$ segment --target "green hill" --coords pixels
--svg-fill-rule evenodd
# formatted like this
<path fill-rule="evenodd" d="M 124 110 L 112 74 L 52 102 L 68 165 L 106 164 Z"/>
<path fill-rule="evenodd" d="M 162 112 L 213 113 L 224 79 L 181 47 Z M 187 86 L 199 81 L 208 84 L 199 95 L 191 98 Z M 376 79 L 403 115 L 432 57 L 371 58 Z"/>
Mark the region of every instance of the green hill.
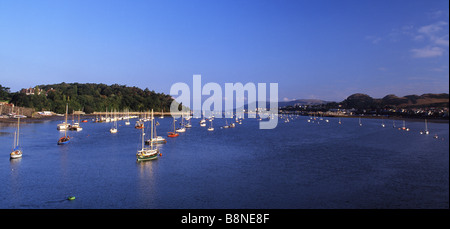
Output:
<path fill-rule="evenodd" d="M 438 107 L 449 107 L 449 94 L 446 93 L 436 94 L 410 95 L 399 97 L 393 94 L 387 95 L 381 99 L 376 99 L 369 96 L 365 94 L 358 93 L 349 96 L 349 97 L 340 103 L 346 108 L 365 109 L 399 108 L 415 108 Z"/>
<path fill-rule="evenodd" d="M 86 84 L 74 83 L 63 83 L 58 84 L 44 85 L 36 86 L 33 94 L 21 92 L 12 93 L 10 102 L 18 106 L 34 108 L 38 111 L 46 110 L 58 113 L 65 113 L 65 104 L 69 103 L 69 113 L 73 110 L 82 110 L 88 114 L 97 111 L 109 111 L 113 110 L 122 111 L 127 109 L 131 111 L 147 111 L 151 109 L 158 111 L 164 110 L 168 111 L 173 100 L 171 96 L 163 93 L 158 93 L 151 91 L 147 88 L 143 90 L 137 87 L 131 87 L 115 84 L 111 85 L 87 83 Z"/>

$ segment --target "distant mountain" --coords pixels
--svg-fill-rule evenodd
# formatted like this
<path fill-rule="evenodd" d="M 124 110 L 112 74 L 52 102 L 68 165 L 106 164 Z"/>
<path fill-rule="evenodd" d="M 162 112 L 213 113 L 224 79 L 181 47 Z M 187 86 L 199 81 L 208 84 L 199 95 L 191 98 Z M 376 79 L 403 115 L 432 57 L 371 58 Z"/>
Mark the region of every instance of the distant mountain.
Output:
<path fill-rule="evenodd" d="M 449 94 L 445 93 L 437 94 L 431 94 L 431 93 L 420 95 L 409 95 L 401 97 L 391 94 L 384 97 L 380 99 L 373 98 L 368 95 L 360 93 L 356 93 L 348 97 L 340 103 L 346 108 L 367 109 L 373 109 L 389 107 L 396 108 L 409 108 L 432 107 L 449 107 Z"/>
<path fill-rule="evenodd" d="M 286 101 L 280 101 L 278 104 L 279 107 L 293 106 L 300 105 L 319 105 L 329 103 L 329 101 L 326 101 L 318 99 L 296 99 L 298 100 Z"/>

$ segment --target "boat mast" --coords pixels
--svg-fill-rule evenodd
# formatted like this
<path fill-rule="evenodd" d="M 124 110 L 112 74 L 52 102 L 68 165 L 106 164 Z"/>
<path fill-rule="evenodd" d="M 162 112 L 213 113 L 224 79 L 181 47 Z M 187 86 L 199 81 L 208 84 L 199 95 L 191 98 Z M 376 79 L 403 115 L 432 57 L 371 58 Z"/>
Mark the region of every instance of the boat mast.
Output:
<path fill-rule="evenodd" d="M 150 142 L 150 146 L 152 150 L 153 148 L 153 130 L 154 126 L 153 128 L 154 123 L 153 116 L 153 110 L 152 108 L 151 115 L 151 131 Z"/>
<path fill-rule="evenodd" d="M 17 142 L 16 146 L 14 148 L 17 146 L 19 146 L 19 136 L 20 130 L 19 132 L 20 119 L 20 115 L 18 118 L 17 133 L 17 139 L 16 137 Z"/>
<path fill-rule="evenodd" d="M 144 134 L 145 136 L 144 129 L 145 129 L 143 126 L 142 131 L 142 148 L 140 149 L 144 150 Z"/>
<path fill-rule="evenodd" d="M 16 140 L 17 132 L 15 132 L 14 135 L 13 147 L 12 150 L 14 151 L 16 147 L 15 144 L 16 144 Z"/>
<path fill-rule="evenodd" d="M 173 117 L 173 122 L 174 132 L 175 134 L 175 117 Z"/>
<path fill-rule="evenodd" d="M 155 123 L 154 126 L 155 124 L 154 129 L 154 133 L 155 139 L 157 137 L 156 128 L 156 121 Z M 153 112 L 153 108 L 152 111 L 152 121 L 154 119 Z M 152 124 L 152 126 L 153 126 L 153 125 Z"/>
<path fill-rule="evenodd" d="M 65 133 L 65 139 L 67 135 L 66 136 L 67 130 L 67 123 L 68 109 L 68 103 L 66 103 L 66 113 L 65 117 L 66 115 L 65 120 L 65 126 L 66 124 Z"/>

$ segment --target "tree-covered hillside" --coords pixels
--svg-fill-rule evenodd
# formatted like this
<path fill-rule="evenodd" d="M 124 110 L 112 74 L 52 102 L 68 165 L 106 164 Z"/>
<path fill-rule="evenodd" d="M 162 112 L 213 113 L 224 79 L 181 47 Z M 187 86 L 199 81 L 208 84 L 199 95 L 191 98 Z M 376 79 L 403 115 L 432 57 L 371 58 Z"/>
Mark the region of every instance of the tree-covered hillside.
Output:
<path fill-rule="evenodd" d="M 109 111 L 113 110 L 122 111 L 127 109 L 131 111 L 147 111 L 151 109 L 158 111 L 163 110 L 168 111 L 172 100 L 171 96 L 163 93 L 158 93 L 151 91 L 147 88 L 143 90 L 139 88 L 116 84 L 112 85 L 98 84 L 87 83 L 89 84 L 71 83 L 59 83 L 61 84 L 43 85 L 39 85 L 35 87 L 34 94 L 28 95 L 22 92 L 13 93 L 10 102 L 18 106 L 34 108 L 38 111 L 45 110 L 52 111 L 58 113 L 65 113 L 65 107 L 67 102 L 69 105 L 69 113 L 73 110 L 81 110 L 87 113 L 91 113 L 95 111 Z"/>
<path fill-rule="evenodd" d="M 369 96 L 361 93 L 357 93 L 349 96 L 348 98 L 341 102 L 342 108 L 368 109 L 376 109 L 395 108 L 393 109 L 402 108 L 414 108 L 437 107 L 449 107 L 449 94 L 445 93 L 437 94 L 433 94 L 413 95 L 409 95 L 402 97 L 398 97 L 392 94 L 386 96 L 381 99 L 376 99 Z"/>
<path fill-rule="evenodd" d="M 3 87 L 0 83 L 0 101 L 6 101 L 10 99 L 10 88 L 6 87 Z"/>

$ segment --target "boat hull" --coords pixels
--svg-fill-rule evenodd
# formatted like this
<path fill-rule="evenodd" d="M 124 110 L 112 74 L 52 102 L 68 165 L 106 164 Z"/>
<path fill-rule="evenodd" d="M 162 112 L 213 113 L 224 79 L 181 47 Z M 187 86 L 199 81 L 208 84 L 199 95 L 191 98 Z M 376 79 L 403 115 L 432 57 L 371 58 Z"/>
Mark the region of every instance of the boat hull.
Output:
<path fill-rule="evenodd" d="M 62 138 L 58 140 L 57 144 L 60 145 L 64 145 L 69 143 L 70 142 L 70 138 L 68 138 L 66 139 Z"/>
<path fill-rule="evenodd" d="M 57 130 L 62 131 L 68 130 L 70 127 L 70 125 L 69 124 L 61 123 L 63 124 L 58 124 L 57 126 Z"/>
<path fill-rule="evenodd" d="M 22 152 L 20 150 L 16 150 L 10 153 L 10 159 L 17 159 L 22 157 Z"/>
<path fill-rule="evenodd" d="M 158 155 L 153 155 L 155 156 L 137 156 L 137 161 L 143 161 L 156 160 L 158 157 Z"/>
<path fill-rule="evenodd" d="M 72 127 L 68 129 L 71 131 L 80 131 L 84 130 L 80 127 Z"/>
<path fill-rule="evenodd" d="M 167 143 L 167 140 L 163 139 L 165 140 L 153 140 L 152 143 L 155 144 L 163 144 Z M 150 145 L 151 141 L 149 140 L 148 139 L 145 143 L 146 145 Z"/>
<path fill-rule="evenodd" d="M 153 152 L 146 152 L 140 151 L 136 154 L 137 160 L 138 161 L 144 161 L 153 160 L 157 159 L 159 154 L 159 150 L 150 150 Z"/>

